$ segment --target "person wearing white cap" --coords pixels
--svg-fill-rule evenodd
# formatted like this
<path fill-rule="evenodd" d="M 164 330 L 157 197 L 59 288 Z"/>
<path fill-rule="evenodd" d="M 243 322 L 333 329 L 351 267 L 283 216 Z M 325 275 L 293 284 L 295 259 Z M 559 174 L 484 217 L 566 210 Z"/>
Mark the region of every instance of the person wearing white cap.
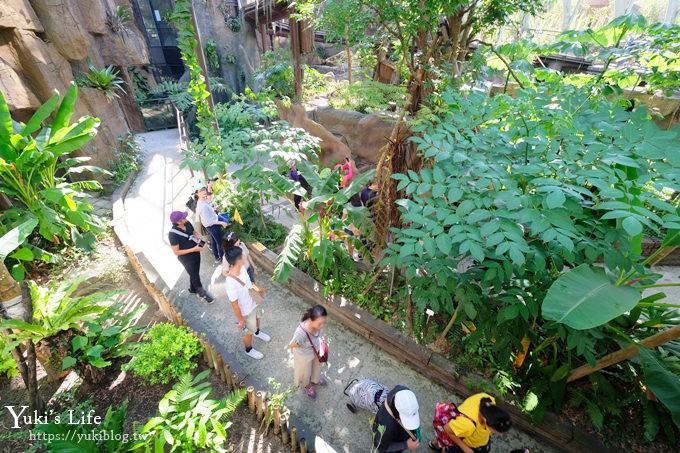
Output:
<path fill-rule="evenodd" d="M 419 406 L 415 394 L 405 386 L 398 385 L 389 392 L 385 401 L 378 411 L 373 424 L 373 444 L 378 452 L 387 452 L 392 453 L 418 449 L 420 442 L 420 429 Z"/>

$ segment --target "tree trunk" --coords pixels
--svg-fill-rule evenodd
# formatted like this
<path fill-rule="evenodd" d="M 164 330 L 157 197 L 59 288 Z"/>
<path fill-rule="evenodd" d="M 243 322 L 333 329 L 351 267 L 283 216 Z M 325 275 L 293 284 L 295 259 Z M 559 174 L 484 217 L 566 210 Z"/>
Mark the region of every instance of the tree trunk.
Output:
<path fill-rule="evenodd" d="M 348 73 L 347 77 L 348 83 L 352 84 L 352 57 L 350 47 L 346 45 L 346 51 L 348 63 L 347 69 L 348 67 Z"/>
<path fill-rule="evenodd" d="M 28 383 L 27 387 L 29 398 L 29 403 L 30 409 L 42 414 L 44 407 L 44 403 L 40 397 L 37 379 L 37 363 L 35 350 L 35 346 L 32 340 L 26 341 L 26 362 L 28 374 Z M 25 283 L 21 285 L 22 301 L 24 308 L 24 321 L 31 324 L 33 320 L 32 311 L 32 300 L 27 286 Z"/>

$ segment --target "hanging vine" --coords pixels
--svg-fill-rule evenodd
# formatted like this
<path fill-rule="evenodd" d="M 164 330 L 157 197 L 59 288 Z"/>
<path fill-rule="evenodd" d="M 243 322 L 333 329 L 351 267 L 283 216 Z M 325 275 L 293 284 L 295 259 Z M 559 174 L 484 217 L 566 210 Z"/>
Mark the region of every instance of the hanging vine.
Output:
<path fill-rule="evenodd" d="M 202 156 L 221 152 L 220 137 L 216 117 L 209 103 L 210 92 L 208 91 L 205 76 L 202 71 L 197 53 L 199 42 L 193 23 L 191 0 L 176 0 L 174 9 L 170 18 L 177 31 L 177 39 L 182 58 L 190 73 L 190 79 L 188 91 L 193 98 L 193 102 L 196 107 L 196 116 L 200 139 L 198 143 L 194 142 L 190 150 L 185 150 L 188 165 L 197 168 L 202 168 Z"/>

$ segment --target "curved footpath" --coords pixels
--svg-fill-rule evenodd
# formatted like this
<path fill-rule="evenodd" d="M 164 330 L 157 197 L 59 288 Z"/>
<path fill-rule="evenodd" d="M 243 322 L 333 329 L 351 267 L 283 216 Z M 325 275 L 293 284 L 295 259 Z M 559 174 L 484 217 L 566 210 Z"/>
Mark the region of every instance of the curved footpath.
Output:
<path fill-rule="evenodd" d="M 258 282 L 265 286 L 268 295 L 264 305 L 263 329 L 272 336 L 272 341 L 266 345 L 254 338 L 256 348 L 264 353 L 265 359 L 256 361 L 244 355 L 241 337 L 235 325 L 235 318 L 227 301 L 220 270 L 209 251 L 204 252 L 202 264 L 202 280 L 217 300 L 210 306 L 187 292 L 188 278 L 167 244 L 167 233 L 170 227 L 168 216 L 172 210 L 185 210 L 184 205 L 190 193 L 189 182 L 192 175 L 187 169 L 181 170 L 177 130 L 168 130 L 137 135 L 145 156 L 144 166 L 129 190 L 124 203 L 127 234 L 122 239 L 140 261 L 149 280 L 172 300 L 186 321 L 194 330 L 205 333 L 208 339 L 229 363 L 238 363 L 242 368 L 232 366 L 232 370 L 249 383 L 256 382 L 259 388 L 265 388 L 269 377 L 281 383 L 284 389 L 292 382 L 292 355 L 286 348 L 302 312 L 310 305 L 260 271 Z M 344 387 L 352 378 L 364 376 L 391 386 L 402 384 L 411 388 L 418 397 L 424 438 L 428 440 L 433 437 L 431 424 L 435 402 L 447 400 L 461 401 L 460 396 L 451 394 L 330 318 L 325 335 L 329 342 L 331 358 L 325 372 L 330 385 L 319 390 L 316 401 L 311 401 L 306 395 L 293 394 L 286 403 L 296 417 L 290 422 L 310 434 L 303 435 L 318 453 L 325 452 L 363 453 L 371 451 L 371 436 L 368 412 L 352 414 L 345 407 Z M 513 429 L 510 433 L 494 438 L 492 452 L 506 453 L 515 448 L 528 447 L 532 452 L 551 452 L 555 450 L 532 439 L 526 433 Z M 430 451 L 424 443 L 418 451 Z"/>

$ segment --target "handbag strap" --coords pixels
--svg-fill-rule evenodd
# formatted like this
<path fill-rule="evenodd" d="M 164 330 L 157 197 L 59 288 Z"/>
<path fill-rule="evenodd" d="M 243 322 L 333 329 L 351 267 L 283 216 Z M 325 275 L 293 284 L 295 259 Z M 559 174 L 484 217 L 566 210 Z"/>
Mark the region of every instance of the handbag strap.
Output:
<path fill-rule="evenodd" d="M 303 331 L 304 331 L 317 358 L 318 359 L 320 359 L 319 354 L 316 348 L 315 347 L 310 335 L 304 327 L 303 328 L 301 323 L 300 326 Z"/>
<path fill-rule="evenodd" d="M 395 417 L 390 407 L 389 400 L 385 400 L 387 401 L 383 402 L 387 412 L 399 425 L 409 436 L 412 441 L 416 441 L 417 437 L 409 430 L 405 428 L 399 419 Z"/>
<path fill-rule="evenodd" d="M 230 273 L 229 272 L 228 276 L 237 281 L 241 286 L 245 287 L 245 284 L 237 277 L 236 277 Z"/>
<path fill-rule="evenodd" d="M 200 243 L 194 238 L 196 237 L 192 238 L 193 235 L 190 235 L 185 232 L 180 231 L 179 229 L 173 228 L 169 231 L 182 237 L 184 237 L 190 239 L 197 243 Z"/>

